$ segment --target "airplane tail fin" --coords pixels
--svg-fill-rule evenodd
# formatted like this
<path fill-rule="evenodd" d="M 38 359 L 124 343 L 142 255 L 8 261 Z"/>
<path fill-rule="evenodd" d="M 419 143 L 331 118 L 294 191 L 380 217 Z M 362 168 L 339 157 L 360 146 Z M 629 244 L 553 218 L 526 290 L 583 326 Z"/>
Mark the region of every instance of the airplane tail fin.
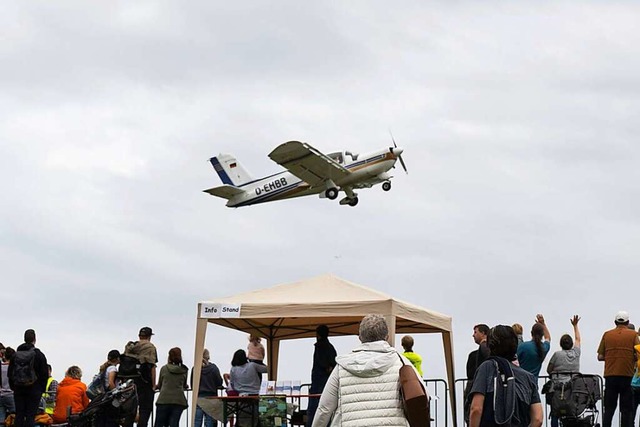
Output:
<path fill-rule="evenodd" d="M 250 174 L 244 168 L 232 155 L 226 154 L 219 154 L 219 155 L 210 159 L 210 161 L 214 169 L 218 174 L 223 184 L 229 185 L 237 187 L 252 181 L 254 180 Z"/>

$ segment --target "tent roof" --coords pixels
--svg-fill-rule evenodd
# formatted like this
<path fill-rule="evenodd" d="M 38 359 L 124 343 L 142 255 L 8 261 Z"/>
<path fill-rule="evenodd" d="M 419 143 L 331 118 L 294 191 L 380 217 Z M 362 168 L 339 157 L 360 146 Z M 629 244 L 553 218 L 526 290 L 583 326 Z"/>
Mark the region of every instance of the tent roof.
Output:
<path fill-rule="evenodd" d="M 372 313 L 384 315 L 389 325 L 389 344 L 394 345 L 395 333 L 442 333 L 454 427 L 457 423 L 455 396 L 451 317 L 405 302 L 397 300 L 388 295 L 342 279 L 330 274 L 305 280 L 240 294 L 212 301 L 203 301 L 198 304 L 198 316 L 196 324 L 196 343 L 195 347 L 193 404 L 196 405 L 207 324 L 212 323 L 261 336 L 266 338 L 269 364 L 269 379 L 277 379 L 279 345 L 282 340 L 315 337 L 315 328 L 322 323 L 330 327 L 330 335 L 358 335 L 359 323 L 365 315 Z M 195 416 L 192 412 L 192 422 Z"/>
<path fill-rule="evenodd" d="M 308 337 L 315 337 L 315 329 L 320 323 L 330 326 L 331 335 L 357 335 L 359 323 L 364 315 L 373 313 L 396 316 L 396 333 L 426 333 L 451 331 L 451 317 L 403 301 L 397 300 L 386 294 L 345 280 L 331 274 L 326 274 L 309 279 L 239 294 L 230 297 L 201 302 L 199 306 L 203 304 L 239 304 L 241 308 L 239 317 L 213 318 L 207 319 L 211 323 L 280 340 Z"/>

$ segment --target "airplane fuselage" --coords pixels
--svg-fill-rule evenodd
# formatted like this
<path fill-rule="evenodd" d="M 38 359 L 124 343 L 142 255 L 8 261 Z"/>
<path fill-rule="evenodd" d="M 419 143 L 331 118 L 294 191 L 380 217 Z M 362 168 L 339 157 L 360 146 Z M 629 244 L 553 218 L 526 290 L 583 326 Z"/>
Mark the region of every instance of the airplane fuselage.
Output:
<path fill-rule="evenodd" d="M 236 207 L 245 206 L 278 200 L 315 194 L 322 193 L 327 189 L 321 186 L 313 187 L 287 171 L 282 172 L 238 186 L 243 192 L 231 198 L 227 203 L 227 207 Z M 346 178 L 336 180 L 332 182 L 341 189 L 348 188 L 354 189 L 361 188 L 367 188 L 379 183 L 386 181 L 391 177 L 386 172 L 392 168 L 399 158 L 387 149 L 359 156 L 357 160 L 346 161 L 345 153 L 334 153 L 343 161 L 338 161 L 343 167 L 351 172 Z"/>

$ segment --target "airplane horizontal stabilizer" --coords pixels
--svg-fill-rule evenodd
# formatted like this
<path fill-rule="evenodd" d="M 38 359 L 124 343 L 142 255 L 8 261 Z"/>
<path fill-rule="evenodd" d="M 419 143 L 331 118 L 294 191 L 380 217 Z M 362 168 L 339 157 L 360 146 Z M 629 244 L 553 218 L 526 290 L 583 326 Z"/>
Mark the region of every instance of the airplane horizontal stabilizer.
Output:
<path fill-rule="evenodd" d="M 220 197 L 228 200 L 232 198 L 237 195 L 242 194 L 244 191 L 241 189 L 231 185 L 224 185 L 217 187 L 208 189 L 203 191 L 214 196 Z"/>

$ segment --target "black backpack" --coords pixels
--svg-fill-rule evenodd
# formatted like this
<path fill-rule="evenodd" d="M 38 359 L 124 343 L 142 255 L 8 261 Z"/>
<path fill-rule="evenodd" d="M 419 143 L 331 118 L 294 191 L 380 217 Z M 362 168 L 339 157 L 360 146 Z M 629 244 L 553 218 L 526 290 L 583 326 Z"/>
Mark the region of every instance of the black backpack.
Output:
<path fill-rule="evenodd" d="M 135 357 L 124 354 L 120 354 L 118 373 L 118 377 L 124 379 L 137 378 L 141 376 L 140 369 L 140 364 L 139 360 Z"/>
<path fill-rule="evenodd" d="M 35 360 L 36 352 L 34 348 L 16 351 L 12 361 L 13 367 L 12 376 L 12 380 L 15 386 L 24 387 L 32 386 L 38 379 L 35 369 Z"/>
<path fill-rule="evenodd" d="M 551 414 L 555 417 L 561 418 L 562 417 L 573 417 L 577 416 L 577 406 L 573 394 L 573 381 L 555 384 L 551 401 Z"/>

